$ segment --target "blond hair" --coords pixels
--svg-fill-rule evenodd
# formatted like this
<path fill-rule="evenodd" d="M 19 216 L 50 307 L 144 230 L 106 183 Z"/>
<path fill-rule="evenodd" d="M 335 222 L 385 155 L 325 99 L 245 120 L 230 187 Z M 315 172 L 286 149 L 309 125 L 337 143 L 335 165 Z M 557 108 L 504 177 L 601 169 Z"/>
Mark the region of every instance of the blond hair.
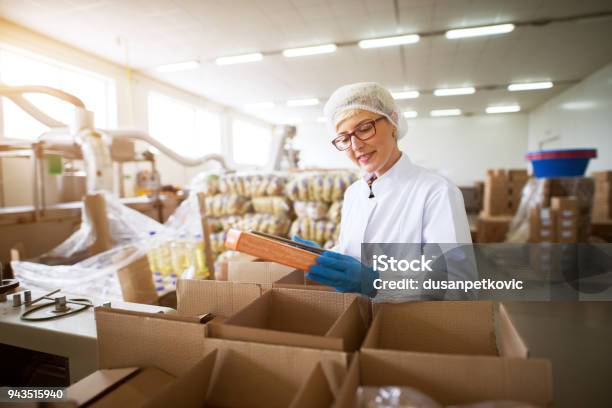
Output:
<path fill-rule="evenodd" d="M 337 118 L 335 118 L 335 130 L 337 130 L 339 125 L 344 121 L 359 114 L 363 112 L 367 112 L 367 111 L 360 109 L 347 109 L 349 110 L 341 111 L 337 116 Z"/>

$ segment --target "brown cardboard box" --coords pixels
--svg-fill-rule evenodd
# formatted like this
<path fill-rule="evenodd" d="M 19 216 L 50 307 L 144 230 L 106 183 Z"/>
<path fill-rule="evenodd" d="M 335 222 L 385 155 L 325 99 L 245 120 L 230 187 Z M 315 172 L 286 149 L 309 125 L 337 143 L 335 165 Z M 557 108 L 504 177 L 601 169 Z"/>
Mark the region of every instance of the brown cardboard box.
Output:
<path fill-rule="evenodd" d="M 555 241 L 562 243 L 573 243 L 578 242 L 578 227 L 579 211 L 578 202 L 576 197 L 553 197 L 551 200 L 551 207 L 555 221 Z"/>
<path fill-rule="evenodd" d="M 78 401 L 111 398 L 116 406 L 138 406 L 159 407 L 173 405 L 181 406 L 268 407 L 291 406 L 295 407 L 318 406 L 329 406 L 345 374 L 349 355 L 341 352 L 204 338 L 205 325 L 198 323 L 196 319 L 169 315 L 132 312 L 103 307 L 95 309 L 98 343 L 99 365 L 105 375 L 96 374 L 101 381 L 85 384 L 78 383 L 71 387 L 80 387 L 81 393 L 77 393 Z M 164 387 L 159 381 L 145 383 L 138 389 L 141 399 L 135 402 L 115 395 L 116 385 L 132 374 L 134 369 L 128 367 L 151 367 L 156 372 L 164 372 L 171 378 Z"/>
<path fill-rule="evenodd" d="M 228 281 L 237 282 L 254 283 L 271 284 L 287 275 L 296 269 L 284 265 L 273 262 L 248 262 L 228 262 Z M 302 276 L 305 273 L 301 272 Z"/>
<path fill-rule="evenodd" d="M 395 304 L 384 304 L 376 305 L 374 320 L 362 345 L 362 349 L 386 349 L 419 352 L 453 354 L 498 355 L 496 344 L 493 303 L 486 301 L 450 301 L 446 302 L 424 301 Z"/>
<path fill-rule="evenodd" d="M 508 179 L 513 182 L 525 183 L 529 177 L 528 173 L 526 169 L 509 169 L 508 172 Z"/>
<path fill-rule="evenodd" d="M 549 406 L 552 401 L 552 387 L 550 381 L 550 363 L 545 360 L 506 359 L 497 357 L 481 356 L 439 356 L 423 353 L 403 353 L 391 351 L 373 351 L 367 350 L 362 352 L 352 360 L 348 373 L 334 405 L 335 408 L 351 408 L 356 406 L 356 391 L 359 386 L 402 386 L 411 387 L 425 393 L 441 404 L 449 405 L 475 403 L 479 401 L 506 400 L 520 401 L 541 406 Z"/>
<path fill-rule="evenodd" d="M 296 270 L 288 274 L 275 281 L 272 286 L 274 288 L 300 289 L 309 290 L 318 290 L 335 292 L 335 288 L 325 285 L 324 285 L 306 278 L 304 272 Z"/>
<path fill-rule="evenodd" d="M 261 296 L 266 290 L 271 289 L 272 284 L 262 284 L 235 282 L 206 280 L 197 280 L 179 279 L 177 283 L 177 310 L 180 315 L 187 316 L 199 316 L 207 313 L 211 313 L 218 317 L 226 318 L 229 317 Z"/>
<path fill-rule="evenodd" d="M 541 208 L 538 205 L 530 210 L 529 226 L 529 242 L 537 243 L 550 242 L 548 243 L 556 242 L 557 238 L 557 223 L 558 217 L 556 217 L 554 212 L 549 208 Z"/>
<path fill-rule="evenodd" d="M 346 362 L 338 359 L 315 356 L 315 363 L 302 361 L 310 356 L 302 353 L 303 349 L 285 350 L 275 348 L 266 350 L 256 346 L 254 350 L 224 344 L 209 352 L 202 361 L 191 370 L 161 392 L 146 406 L 163 408 L 175 405 L 199 407 L 203 406 L 226 407 L 297 407 L 330 406 L 339 383 L 345 377 Z"/>
<path fill-rule="evenodd" d="M 74 402 L 76 406 L 85 406 L 99 408 L 114 408 L 120 406 L 128 406 L 133 407 L 142 406 L 150 399 L 152 391 L 161 389 L 174 381 L 175 377 L 163 371 L 153 367 L 140 368 L 133 367 L 117 369 L 102 369 L 93 373 L 67 388 L 67 399 Z"/>
<path fill-rule="evenodd" d="M 593 172 L 592 175 L 598 183 L 599 182 L 612 182 L 612 171 L 600 171 L 598 172 Z"/>
<path fill-rule="evenodd" d="M 522 169 L 512 169 L 508 170 L 502 169 L 488 170 L 484 185 L 484 190 L 483 213 L 488 216 L 494 216 L 513 215 L 519 207 L 522 191 L 528 179 L 527 171 Z"/>
<path fill-rule="evenodd" d="M 503 306 L 500 305 L 495 325 L 493 303 L 481 301 L 467 302 L 414 302 L 399 304 L 381 304 L 376 307 L 374 320 L 361 347 L 359 368 L 352 366 L 339 395 L 337 406 L 342 407 L 350 406 L 357 385 L 404 385 L 414 387 L 426 393 L 443 404 L 455 404 L 495 399 L 513 399 L 545 405 L 551 403 L 552 393 L 550 361 L 540 359 L 528 359 L 528 349 Z"/>
<path fill-rule="evenodd" d="M 489 216 L 482 212 L 478 218 L 477 224 L 478 242 L 481 243 L 486 243 L 501 242 L 505 241 L 506 235 L 508 231 L 510 223 L 512 220 L 512 216 Z"/>
<path fill-rule="evenodd" d="M 367 329 L 368 315 L 357 295 L 323 291 L 288 289 L 275 289 L 269 291 L 221 323 L 212 322 L 208 326 L 208 335 L 213 338 L 218 338 L 333 350 L 354 351 L 358 349 Z"/>

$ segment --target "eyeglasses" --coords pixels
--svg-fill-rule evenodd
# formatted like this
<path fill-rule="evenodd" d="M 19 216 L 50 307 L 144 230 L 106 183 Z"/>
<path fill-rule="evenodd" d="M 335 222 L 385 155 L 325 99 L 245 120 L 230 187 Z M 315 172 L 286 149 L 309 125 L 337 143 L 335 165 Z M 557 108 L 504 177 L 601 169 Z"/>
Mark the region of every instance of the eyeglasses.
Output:
<path fill-rule="evenodd" d="M 332 142 L 332 143 L 338 150 L 343 151 L 348 149 L 351 145 L 352 136 L 356 137 L 359 141 L 365 141 L 371 138 L 376 135 L 376 122 L 387 117 L 382 116 L 374 120 L 369 120 L 362 123 L 352 132 L 344 132 L 339 134 Z"/>

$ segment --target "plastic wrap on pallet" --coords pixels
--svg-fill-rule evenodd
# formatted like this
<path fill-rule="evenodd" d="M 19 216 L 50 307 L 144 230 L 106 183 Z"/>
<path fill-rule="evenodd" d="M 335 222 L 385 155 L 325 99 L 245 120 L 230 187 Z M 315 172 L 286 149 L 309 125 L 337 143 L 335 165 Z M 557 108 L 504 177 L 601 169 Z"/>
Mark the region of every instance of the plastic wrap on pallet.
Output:
<path fill-rule="evenodd" d="M 510 225 L 507 235 L 506 242 L 513 243 L 524 243 L 528 242 L 530 231 L 530 223 L 529 216 L 532 210 L 536 208 L 546 208 L 550 207 L 552 197 L 566 197 L 573 196 L 577 197 L 579 210 L 579 230 L 578 234 L 581 241 L 586 240 L 590 226 L 590 214 L 594 191 L 594 183 L 591 178 L 583 177 L 565 177 L 563 178 L 530 178 L 523 189 L 519 206 L 515 215 Z"/>
<path fill-rule="evenodd" d="M 29 289 L 47 292 L 60 288 L 66 293 L 72 295 L 92 296 L 109 300 L 122 300 L 122 294 L 117 271 L 144 256 L 149 247 L 144 243 L 120 246 L 94 256 L 73 265 L 61 265 L 51 266 L 32 262 L 16 261 L 11 261 L 11 267 L 16 278 L 20 280 L 21 284 Z"/>
<path fill-rule="evenodd" d="M 113 248 L 140 241 L 147 238 L 150 231 L 164 231 L 163 225 L 143 214 L 126 206 L 116 197 L 109 193 L 104 193 L 109 230 Z M 96 240 L 96 234 L 89 214 L 83 205 L 81 212 L 81 223 L 78 230 L 76 231 L 62 243 L 50 251 L 40 256 L 39 260 L 51 264 L 72 264 L 89 256 L 88 250 Z"/>

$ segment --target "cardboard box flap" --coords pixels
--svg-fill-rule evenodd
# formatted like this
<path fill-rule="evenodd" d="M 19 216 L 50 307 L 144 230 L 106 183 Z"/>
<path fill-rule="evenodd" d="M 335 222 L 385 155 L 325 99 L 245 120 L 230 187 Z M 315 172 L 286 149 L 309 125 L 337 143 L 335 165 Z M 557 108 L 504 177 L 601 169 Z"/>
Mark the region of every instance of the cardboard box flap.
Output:
<path fill-rule="evenodd" d="M 379 350 L 365 350 L 360 355 L 360 384 L 378 386 L 391 385 L 408 386 L 418 389 L 443 404 L 462 404 L 493 400 L 516 400 L 544 406 L 551 404 L 552 396 L 551 366 L 549 360 L 535 359 L 502 358 L 490 356 L 442 355 L 427 353 L 398 352 Z"/>
<path fill-rule="evenodd" d="M 299 270 L 295 270 L 281 278 L 273 282 L 273 288 L 284 288 L 301 289 L 314 290 L 331 291 L 335 292 L 335 289 L 333 287 L 324 285 L 314 281 L 307 279 L 304 272 Z"/>
<path fill-rule="evenodd" d="M 354 299 L 348 309 L 344 312 L 345 318 L 337 320 L 327 332 L 326 335 L 330 337 L 344 337 L 347 332 L 353 334 L 347 338 L 345 346 L 348 350 L 358 350 L 367 331 L 367 326 L 362 316 L 358 299 Z"/>
<path fill-rule="evenodd" d="M 396 304 L 385 303 L 376 305 L 374 322 L 363 344 L 363 348 L 373 348 L 414 351 L 463 354 L 497 355 L 493 314 L 493 303 L 488 301 L 454 301 L 434 302 L 412 302 Z"/>
<path fill-rule="evenodd" d="M 175 379 L 175 377 L 158 368 L 150 367 L 146 367 L 140 369 L 132 376 L 108 390 L 109 392 L 101 394 L 96 398 L 88 403 L 88 406 L 93 406 L 97 408 L 136 407 L 140 407 L 150 400 L 152 393 L 172 383 Z"/>
<path fill-rule="evenodd" d="M 177 287 L 177 310 L 180 315 L 187 315 L 192 316 L 201 315 L 207 313 L 212 313 L 216 316 L 229 317 L 259 297 L 264 292 L 265 288 L 257 284 L 206 280 L 195 280 L 179 279 Z"/>
<path fill-rule="evenodd" d="M 246 307 L 232 317 L 226 320 L 224 324 L 235 324 L 303 334 L 318 335 L 324 336 L 337 320 L 354 300 L 354 297 L 347 297 L 335 293 L 290 289 L 273 289 L 265 294 L 259 299 Z"/>
<path fill-rule="evenodd" d="M 497 315 L 497 326 L 499 335 L 497 337 L 499 351 L 501 356 L 505 357 L 528 358 L 530 352 L 519 334 L 506 309 L 503 304 L 500 304 Z"/>
<path fill-rule="evenodd" d="M 288 407 L 319 361 L 327 360 L 340 370 L 346 370 L 348 357 L 347 353 L 320 350 L 222 340 L 206 338 L 204 344 L 206 349 L 218 349 L 220 353 L 217 360 L 206 402 L 212 406 L 235 407 Z M 315 385 L 321 380 L 314 379 Z"/>
<path fill-rule="evenodd" d="M 228 262 L 228 281 L 250 283 L 272 284 L 274 282 L 293 272 L 294 268 L 272 262 Z M 299 273 L 303 276 L 303 271 Z"/>
<path fill-rule="evenodd" d="M 175 406 L 179 401 L 182 408 L 198 408 L 205 406 L 205 402 L 217 356 L 217 350 L 213 350 L 184 374 L 179 377 L 173 383 L 166 386 L 143 407 L 148 408 L 165 408 Z"/>
<path fill-rule="evenodd" d="M 353 357 L 342 385 L 337 394 L 335 402 L 333 406 L 335 408 L 354 408 L 356 405 L 356 391 L 360 384 L 360 353 L 355 353 L 354 357 Z"/>
<path fill-rule="evenodd" d="M 176 316 L 171 318 L 162 314 L 150 314 L 135 312 L 130 312 L 104 307 L 97 307 L 95 311 L 98 345 L 98 362 L 100 368 L 120 368 L 134 366 L 138 367 L 155 366 L 175 376 L 179 375 L 191 368 L 194 361 L 199 361 L 202 356 L 202 343 L 206 325 L 189 321 L 176 320 Z"/>
<path fill-rule="evenodd" d="M 105 369 L 96 371 L 67 388 L 66 391 L 67 399 L 79 406 L 83 405 L 95 399 L 120 383 L 135 375 L 139 371 L 139 367 L 128 367 L 130 368 L 110 369 Z"/>
<path fill-rule="evenodd" d="M 315 367 L 306 381 L 298 391 L 289 408 L 330 407 L 334 400 L 334 395 L 333 393 L 327 377 L 320 362 Z"/>

